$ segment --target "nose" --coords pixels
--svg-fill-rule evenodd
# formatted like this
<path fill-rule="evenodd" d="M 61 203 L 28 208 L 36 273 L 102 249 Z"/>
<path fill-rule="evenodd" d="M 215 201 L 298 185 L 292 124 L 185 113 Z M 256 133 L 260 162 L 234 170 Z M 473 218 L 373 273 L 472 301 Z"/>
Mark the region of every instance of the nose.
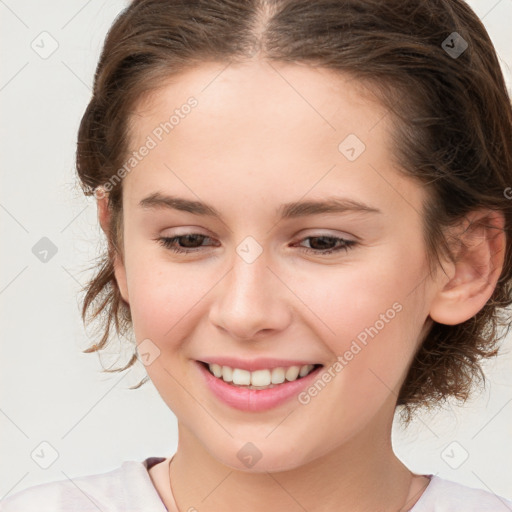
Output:
<path fill-rule="evenodd" d="M 232 268 L 227 272 L 215 288 L 216 292 L 214 301 L 210 309 L 209 316 L 210 321 L 220 329 L 227 331 L 231 337 L 243 340 L 256 338 L 264 333 L 268 335 L 285 329 L 290 323 L 292 315 L 292 306 L 291 302 L 293 294 L 287 287 L 282 278 L 275 269 L 269 267 L 264 251 L 256 260 L 249 263 L 237 254 L 234 255 Z"/>

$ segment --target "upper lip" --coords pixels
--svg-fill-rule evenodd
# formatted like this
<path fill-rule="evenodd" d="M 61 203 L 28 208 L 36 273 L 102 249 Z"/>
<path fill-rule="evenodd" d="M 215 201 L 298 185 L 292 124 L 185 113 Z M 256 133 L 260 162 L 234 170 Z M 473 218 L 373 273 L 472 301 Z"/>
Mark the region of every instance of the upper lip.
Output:
<path fill-rule="evenodd" d="M 221 366 L 228 366 L 232 368 L 237 368 L 249 371 L 253 371 L 265 369 L 270 369 L 280 367 L 301 366 L 310 364 L 313 365 L 318 365 L 322 364 L 309 361 L 299 360 L 289 360 L 274 358 L 239 359 L 232 357 L 207 357 L 198 361 L 209 364 L 217 364 Z"/>

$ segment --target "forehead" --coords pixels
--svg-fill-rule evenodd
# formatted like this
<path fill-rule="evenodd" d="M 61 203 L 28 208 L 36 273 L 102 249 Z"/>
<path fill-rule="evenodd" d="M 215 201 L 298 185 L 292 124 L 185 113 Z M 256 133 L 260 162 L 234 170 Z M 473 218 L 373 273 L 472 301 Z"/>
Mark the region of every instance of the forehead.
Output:
<path fill-rule="evenodd" d="M 327 192 L 348 195 L 355 199 L 372 198 L 384 208 L 399 200 L 405 209 L 411 209 L 411 201 L 419 203 L 422 197 L 417 184 L 400 176 L 394 167 L 389 132 L 392 128 L 385 108 L 358 82 L 351 77 L 324 69 L 295 64 L 271 63 L 258 61 L 245 64 L 206 63 L 172 78 L 140 103 L 131 119 L 131 149 L 136 151 L 151 139 L 151 149 L 126 178 L 125 188 L 129 196 L 140 198 L 159 189 L 187 191 L 189 197 L 206 194 L 223 198 L 230 191 L 232 197 L 243 201 L 252 195 L 266 202 L 296 200 L 306 194 L 311 197 L 323 195 Z M 190 98 L 194 98 L 195 106 L 190 108 Z"/>
<path fill-rule="evenodd" d="M 267 133 L 282 133 L 277 142 L 288 141 L 291 135 L 301 138 L 306 137 L 312 142 L 331 136 L 334 142 L 348 129 L 363 136 L 385 116 L 386 111 L 363 85 L 350 76 L 322 68 L 315 68 L 305 65 L 257 61 L 241 64 L 204 63 L 185 72 L 169 78 L 163 85 L 146 96 L 140 101 L 130 122 L 136 136 L 143 136 L 154 129 L 154 122 L 168 120 L 170 115 L 184 105 L 193 96 L 199 105 L 193 111 L 196 122 L 183 123 L 179 130 L 173 128 L 174 139 L 185 134 L 190 142 L 195 142 L 186 125 L 192 124 L 198 143 L 205 131 L 209 131 L 208 141 L 218 141 L 227 131 L 244 133 L 251 132 L 254 138 L 259 135 L 264 138 Z"/>

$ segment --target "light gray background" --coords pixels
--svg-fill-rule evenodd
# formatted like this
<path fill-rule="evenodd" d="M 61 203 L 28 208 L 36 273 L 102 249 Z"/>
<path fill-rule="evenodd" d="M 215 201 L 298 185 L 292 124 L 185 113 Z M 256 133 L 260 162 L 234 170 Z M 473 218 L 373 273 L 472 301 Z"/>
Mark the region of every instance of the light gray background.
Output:
<path fill-rule="evenodd" d="M 175 416 L 163 402 L 150 381 L 138 390 L 128 390 L 146 374 L 142 363 L 128 373 L 102 374 L 99 356 L 80 352 L 92 342 L 84 331 L 79 314 L 78 291 L 90 274 L 86 270 L 103 247 L 93 198 L 85 199 L 75 184 L 74 155 L 78 124 L 91 95 L 92 78 L 104 37 L 113 20 L 128 2 L 112 0 L 30 2 L 26 0 L 0 0 L 2 73 L 0 79 L 2 173 L 0 193 L 1 264 L 0 285 L 1 358 L 0 439 L 0 497 L 43 482 L 108 471 L 119 466 L 124 460 L 142 460 L 149 456 L 169 456 L 177 448 L 177 425 Z M 450 406 L 435 414 L 419 416 L 406 432 L 394 425 L 393 438 L 396 453 L 411 470 L 420 473 L 431 473 L 474 487 L 482 488 L 512 499 L 512 340 L 509 336 L 498 359 L 485 366 L 489 382 L 486 391 L 476 396 L 462 408 Z M 474 0 L 469 3 L 484 22 L 497 48 L 510 91 L 512 80 L 512 0 Z M 48 237 L 59 251 L 44 264 L 31 251 L 42 237 Z M 51 49 L 53 39 L 59 46 L 47 59 L 37 54 Z M 106 367 L 117 360 L 114 343 L 111 359 L 101 358 Z"/>

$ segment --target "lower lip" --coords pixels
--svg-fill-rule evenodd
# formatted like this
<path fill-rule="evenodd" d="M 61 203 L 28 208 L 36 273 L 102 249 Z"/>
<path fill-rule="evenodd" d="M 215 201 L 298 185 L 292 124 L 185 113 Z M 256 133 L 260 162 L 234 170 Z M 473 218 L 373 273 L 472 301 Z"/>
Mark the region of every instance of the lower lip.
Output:
<path fill-rule="evenodd" d="M 267 410 L 277 406 L 296 396 L 311 384 L 323 367 L 318 367 L 306 376 L 294 381 L 287 381 L 272 388 L 262 390 L 250 389 L 229 384 L 211 374 L 207 368 L 197 361 L 196 362 L 205 380 L 207 385 L 216 396 L 226 404 L 239 410 L 257 412 Z"/>

